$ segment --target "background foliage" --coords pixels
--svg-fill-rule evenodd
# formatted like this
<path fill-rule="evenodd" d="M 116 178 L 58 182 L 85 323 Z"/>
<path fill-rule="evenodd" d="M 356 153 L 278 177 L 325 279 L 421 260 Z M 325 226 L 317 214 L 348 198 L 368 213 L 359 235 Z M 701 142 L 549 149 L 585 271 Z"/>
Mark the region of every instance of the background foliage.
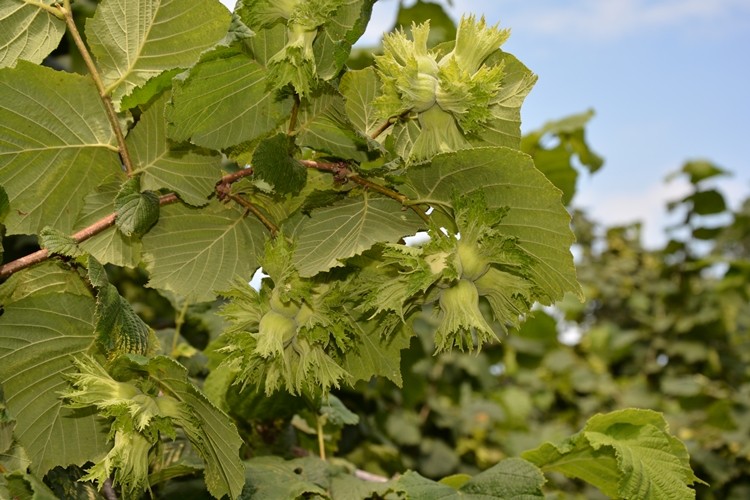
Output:
<path fill-rule="evenodd" d="M 303 59 L 277 26 L 258 19 L 249 1 L 231 22 L 225 11 L 208 11 L 197 25 L 176 2 L 162 2 L 155 16 L 171 19 L 178 34 L 145 30 L 138 15 L 122 25 L 110 23 L 125 2 L 75 2 L 74 17 L 98 62 L 105 90 L 129 133 L 125 139 L 134 165 L 129 177 L 119 172 L 118 139 L 95 86 L 85 77 L 62 75 L 23 61 L 2 73 L 3 153 L 42 165 L 41 177 L 64 182 L 47 188 L 15 174 L 13 159 L 0 164 L 0 177 L 11 199 L 0 200 L 5 224 L 4 259 L 7 263 L 42 246 L 63 258 L 46 260 L 9 278 L 1 287 L 0 374 L 7 405 L 0 406 L 0 493 L 19 498 L 100 497 L 116 488 L 123 497 L 137 497 L 146 486 L 157 497 L 335 498 L 562 497 L 686 498 L 694 494 L 685 443 L 696 475 L 711 485 L 696 485 L 699 498 L 745 498 L 748 494 L 748 291 L 749 206 L 731 214 L 710 180 L 726 172 L 702 160 L 687 163 L 679 174 L 689 177 L 695 192 L 671 205 L 685 219 L 664 249 L 644 250 L 636 226 L 604 229 L 573 208 L 578 277 L 588 301 L 579 304 L 568 256 L 567 218 L 546 175 L 570 205 L 580 169 L 594 173 L 604 162 L 584 140 L 590 112 L 555 121 L 521 139 L 517 134 L 520 104 L 535 77 L 512 55 L 499 51 L 488 60 L 505 71 L 502 105 L 492 110 L 490 131 L 474 136 L 471 145 L 496 146 L 436 155 L 413 121 L 396 121 L 388 139 L 378 143 L 377 79 L 369 50 L 348 55 L 369 2 L 346 2 L 312 46 L 319 82 L 310 86 Z M 473 348 L 473 340 L 450 338 L 432 301 L 389 301 L 388 288 L 415 259 L 408 251 L 372 246 L 427 227 L 417 211 L 402 211 L 390 186 L 409 201 L 438 208 L 432 220 L 462 234 L 462 241 L 507 237 L 506 255 L 492 255 L 494 270 L 525 269 L 515 275 L 537 285 L 520 302 L 551 303 L 569 292 L 554 308 L 536 307 L 519 326 L 501 292 L 483 289 L 477 328 L 502 339 L 470 354 L 444 347 Z M 399 11 L 396 27 L 432 20 L 426 44 L 445 57 L 458 30 L 439 5 L 420 1 Z M 86 73 L 86 67 L 59 21 L 47 15 L 48 32 L 65 38 L 44 65 Z M 277 314 L 284 344 L 246 344 L 247 332 Z M 58 99 L 28 101 L 35 91 L 45 97 L 49 83 L 80 100 L 67 102 L 67 124 L 57 118 Z M 145 52 L 117 54 L 106 33 L 143 40 Z M 249 278 L 260 263 L 269 275 L 258 295 L 227 277 Z M 113 226 L 82 242 L 75 235 L 113 212 Z M 0 20 L 8 21 L 22 1 L 10 1 L 0 11 Z M 294 248 L 265 236 L 281 231 L 295 239 Z M 42 62 L 29 43 L 14 57 Z M 176 58 L 159 56 L 188 41 L 191 48 Z M 267 92 L 266 79 L 290 85 L 284 93 Z M 336 288 L 353 271 L 361 275 L 354 288 Z M 356 161 L 357 171 L 344 170 L 330 158 Z M 402 314 L 417 336 L 405 334 L 394 313 Z M 352 295 L 368 304 L 370 318 L 352 305 Z M 252 181 L 235 168 L 245 162 L 253 164 Z M 287 324 L 301 343 L 289 352 Z M 35 140 L 46 141 L 41 153 L 29 159 Z M 459 283 L 475 282 L 468 265 Z M 576 470 L 565 463 L 572 455 L 584 466 Z M 527 254 L 540 256 L 538 262 L 513 261 Z M 33 350 L 39 343 L 55 343 L 55 350 Z M 509 166 L 506 172 L 491 171 L 495 161 Z M 345 62 L 353 70 L 335 79 Z M 45 16 L 28 16 L 33 27 Z M 50 422 L 35 416 L 58 413 Z M 29 108 L 39 115 L 22 121 Z M 392 331 L 387 343 L 378 332 Z"/>

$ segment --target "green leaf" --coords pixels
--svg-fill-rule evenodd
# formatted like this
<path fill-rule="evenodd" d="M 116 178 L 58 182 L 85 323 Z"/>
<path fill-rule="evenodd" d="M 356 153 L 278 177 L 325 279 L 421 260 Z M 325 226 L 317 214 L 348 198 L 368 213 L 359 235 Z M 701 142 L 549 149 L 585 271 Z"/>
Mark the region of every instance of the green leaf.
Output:
<path fill-rule="evenodd" d="M 695 498 L 695 491 L 689 486 L 699 481 L 690 467 L 688 454 L 684 444 L 669 434 L 667 424 L 662 415 L 650 410 L 626 409 L 592 417 L 582 431 L 558 445 L 546 443 L 535 449 L 524 453 L 523 457 L 546 471 L 555 471 L 587 481 L 609 496 L 618 498 L 659 499 L 678 499 Z"/>
<path fill-rule="evenodd" d="M 380 94 L 380 81 L 377 77 L 374 68 L 369 67 L 361 70 L 346 72 L 340 82 L 339 89 L 345 100 L 345 109 L 346 115 L 355 128 L 367 136 L 371 136 L 380 125 L 381 121 L 371 102 Z"/>
<path fill-rule="evenodd" d="M 0 285 L 0 304 L 7 305 L 32 295 L 55 294 L 62 294 L 79 295 L 91 298 L 91 292 L 78 273 L 73 272 L 57 260 L 48 260 L 14 274 Z"/>
<path fill-rule="evenodd" d="M 726 203 L 723 196 L 719 191 L 711 189 L 712 190 L 699 191 L 687 196 L 683 201 L 692 203 L 692 211 L 699 215 L 710 215 L 722 213 L 727 209 Z"/>
<path fill-rule="evenodd" d="M 517 246 L 534 259 L 529 272 L 531 278 L 541 289 L 544 294 L 536 299 L 548 304 L 562 298 L 566 290 L 581 295 L 581 289 L 577 281 L 570 247 L 575 240 L 569 226 L 570 217 L 561 202 L 561 192 L 550 183 L 534 166 L 530 157 L 523 153 L 507 148 L 478 148 L 437 155 L 430 164 L 411 167 L 406 176 L 408 182 L 401 189 L 410 199 L 436 207 L 451 207 L 453 194 L 458 193 L 468 196 L 481 191 L 489 209 L 508 208 L 508 214 L 495 226 L 500 233 L 517 238 Z"/>
<path fill-rule="evenodd" d="M 270 138 L 261 141 L 253 154 L 253 174 L 271 185 L 276 193 L 283 194 L 293 193 L 297 195 L 305 185 L 307 177 L 307 169 L 292 157 L 293 145 L 288 135 L 283 132 Z"/>
<path fill-rule="evenodd" d="M 226 33 L 230 20 L 229 12 L 217 2 L 210 0 L 107 0 L 97 8 L 93 18 L 86 22 L 86 38 L 99 66 L 102 80 L 117 107 L 120 100 L 134 89 L 164 71 L 179 67 L 189 67 L 197 61 L 201 53 L 221 40 Z"/>
<path fill-rule="evenodd" d="M 401 4 L 398 11 L 394 30 L 398 28 L 405 30 L 409 30 L 413 24 L 420 24 L 426 21 L 430 22 L 430 32 L 427 41 L 428 47 L 432 47 L 439 43 L 454 40 L 457 32 L 455 22 L 446 12 L 442 4 L 418 0 L 414 5 L 407 7 Z"/>
<path fill-rule="evenodd" d="M 686 162 L 680 170 L 668 176 L 666 180 L 669 180 L 680 174 L 684 174 L 688 175 L 692 184 L 696 184 L 704 180 L 718 176 L 730 175 L 728 171 L 717 166 L 711 162 L 704 160 L 694 160 Z"/>
<path fill-rule="evenodd" d="M 563 191 L 563 203 L 568 206 L 575 193 L 578 171 L 572 163 L 572 156 L 576 155 L 581 165 L 588 168 L 589 172 L 594 173 L 603 165 L 603 159 L 590 149 L 585 139 L 585 126 L 594 114 L 592 110 L 586 112 L 569 116 L 560 120 L 548 122 L 540 129 L 525 135 L 522 139 L 521 150 L 533 157 L 535 165 L 552 183 Z M 554 147 L 548 148 L 543 144 L 550 139 L 557 143 Z"/>
<path fill-rule="evenodd" d="M 108 354 L 113 352 L 126 353 L 146 354 L 149 346 L 150 329 L 135 312 L 129 302 L 121 296 L 114 285 L 110 284 L 103 266 L 94 258 L 89 256 L 88 262 L 89 272 L 89 278 L 93 286 L 97 288 L 97 296 L 95 316 L 96 318 L 95 331 L 98 341 Z"/>
<path fill-rule="evenodd" d="M 356 132 L 346 116 L 342 98 L 333 88 L 326 85 L 322 85 L 300 109 L 298 120 L 298 133 L 297 137 L 298 145 L 305 146 L 341 159 L 350 159 L 361 163 L 368 160 L 368 148 L 367 139 Z"/>
<path fill-rule="evenodd" d="M 198 210 L 179 204 L 168 205 L 162 208 L 159 222 L 143 239 L 145 261 L 151 276 L 149 287 L 169 290 L 193 302 L 214 300 L 216 290 L 227 290 L 234 278 L 249 280 L 258 265 L 258 257 L 263 251 L 265 230 L 261 223 L 234 206 L 225 206 L 214 200 L 206 208 Z"/>
<path fill-rule="evenodd" d="M 409 346 L 411 335 L 407 328 L 400 328 L 390 335 L 384 335 L 383 325 L 378 319 L 368 320 L 357 316 L 347 308 L 342 308 L 342 314 L 346 317 L 357 336 L 357 340 L 345 354 L 342 366 L 351 376 L 351 383 L 361 380 L 368 381 L 374 376 L 384 376 L 400 387 L 402 383 L 401 366 L 401 351 Z"/>
<path fill-rule="evenodd" d="M 241 496 L 242 500 L 260 500 L 272 498 L 298 498 L 304 495 L 314 494 L 325 496 L 327 492 L 322 487 L 310 481 L 300 473 L 303 469 L 299 465 L 300 459 L 285 462 L 281 457 L 268 456 L 266 457 L 256 457 L 245 462 L 246 470 L 246 483 Z"/>
<path fill-rule="evenodd" d="M 44 482 L 34 475 L 18 471 L 6 476 L 9 497 L 15 499 L 27 498 L 35 500 L 57 500 L 59 497 L 53 493 Z"/>
<path fill-rule="evenodd" d="M 140 180 L 136 177 L 132 177 L 125 182 L 115 198 L 115 212 L 116 216 L 115 223 L 119 230 L 126 236 L 132 236 L 139 237 L 146 233 L 156 222 L 159 216 L 159 196 L 152 191 L 140 192 Z"/>
<path fill-rule="evenodd" d="M 393 242 L 417 232 L 425 224 L 412 210 L 404 210 L 396 201 L 371 195 L 365 192 L 361 198 L 350 198 L 331 206 L 312 211 L 309 218 L 305 217 L 295 230 L 297 245 L 295 249 L 294 260 L 301 277 L 308 277 L 341 265 L 343 260 L 361 253 L 379 242 Z"/>
<path fill-rule="evenodd" d="M 169 93 L 152 103 L 143 114 L 135 127 L 127 137 L 127 142 L 134 164 L 134 174 L 141 173 L 141 188 L 145 190 L 169 189 L 177 193 L 184 202 L 196 206 L 202 206 L 208 203 L 208 198 L 213 192 L 216 183 L 221 174 L 221 155 L 210 151 L 197 149 L 184 144 L 174 144 L 167 140 L 167 126 L 165 120 L 166 105 L 169 100 Z"/>
<path fill-rule="evenodd" d="M 342 0 L 331 21 L 325 24 L 319 32 L 313 44 L 313 50 L 315 55 L 316 69 L 318 77 L 324 80 L 329 80 L 338 75 L 349 57 L 351 47 L 364 32 L 369 21 L 373 5 L 376 0 Z"/>
<path fill-rule="evenodd" d="M 246 55 L 229 49 L 221 49 L 219 58 L 210 58 L 195 65 L 186 80 L 175 87 L 173 97 L 173 107 L 167 113 L 171 124 L 169 132 L 171 138 L 180 141 L 189 140 L 194 144 L 214 149 L 222 149 L 259 138 L 268 134 L 290 115 L 292 104 L 291 97 L 282 98 L 267 88 L 267 70 Z"/>
<path fill-rule="evenodd" d="M 0 68 L 15 65 L 18 60 L 25 60 L 39 65 L 58 45 L 65 31 L 65 22 L 48 11 L 39 7 L 22 2 L 7 1 L 0 4 Z M 43 4 L 52 5 L 54 1 L 44 0 Z"/>
<path fill-rule="evenodd" d="M 337 426 L 350 425 L 355 425 L 359 423 L 359 416 L 347 408 L 339 398 L 329 393 L 320 410 L 320 414 L 327 417 L 327 422 Z"/>
<path fill-rule="evenodd" d="M 72 361 L 86 352 L 94 343 L 94 326 L 91 322 L 94 312 L 94 301 L 86 296 L 56 293 L 26 297 L 6 306 L 4 314 L 0 318 L 0 378 L 8 408 L 17 421 L 15 432 L 16 438 L 29 454 L 33 474 L 42 475 L 57 465 L 82 464 L 93 459 L 97 459 L 107 452 L 106 431 L 101 420 L 92 411 L 76 411 L 62 406 L 58 393 L 68 385 L 65 375 L 73 371 Z"/>
<path fill-rule="evenodd" d="M 10 234 L 35 234 L 46 225 L 70 234 L 76 217 L 83 205 L 84 196 L 102 182 L 107 175 L 121 171 L 114 133 L 110 126 L 102 103 L 90 78 L 69 73 L 65 73 L 21 61 L 15 68 L 0 69 L 0 149 L 0 183 L 7 192 L 12 208 L 5 222 Z M 20 172 L 33 172 L 35 175 L 19 175 Z"/>
<path fill-rule="evenodd" d="M 537 77 L 513 55 L 502 51 L 497 51 L 495 55 L 489 56 L 487 65 L 491 59 L 494 64 L 504 64 L 502 86 L 494 104 L 491 109 L 492 117 L 487 123 L 482 126 L 477 135 L 477 139 L 471 138 L 472 143 L 479 146 L 491 145 L 496 146 L 504 146 L 516 149 L 520 147 L 521 138 L 520 127 L 520 109 L 524 100 L 536 82 Z"/>
<path fill-rule="evenodd" d="M 410 500 L 449 499 L 503 499 L 526 500 L 541 499 L 545 498 L 541 488 L 545 480 L 540 470 L 528 461 L 516 458 L 511 458 L 502 461 L 474 477 L 456 489 L 449 485 L 427 479 L 412 471 L 405 473 L 395 484 L 395 489 L 405 493 Z"/>
<path fill-rule="evenodd" d="M 54 229 L 46 227 L 39 233 L 40 242 L 40 246 L 47 249 L 51 253 L 71 257 L 77 257 L 83 254 L 83 252 L 75 240 L 71 237 Z"/>
<path fill-rule="evenodd" d="M 148 361 L 148 371 L 158 382 L 164 391 L 182 403 L 188 414 L 178 422 L 184 429 L 189 440 L 205 461 L 204 477 L 210 493 L 217 499 L 227 495 L 231 498 L 237 498 L 242 491 L 245 481 L 245 471 L 239 456 L 239 451 L 242 441 L 235 426 L 227 415 L 211 403 L 205 395 L 193 384 L 188 379 L 187 369 L 171 358 L 160 356 Z"/>
<path fill-rule="evenodd" d="M 136 267 L 140 261 L 141 255 L 141 241 L 135 236 L 129 237 L 125 235 L 113 225 L 79 244 L 81 248 L 101 262 L 128 267 Z M 124 175 L 120 175 L 115 179 L 106 181 L 94 191 L 85 198 L 85 202 L 75 226 L 75 230 L 81 230 L 111 216 L 115 211 L 115 205 L 114 201 L 120 190 Z"/>

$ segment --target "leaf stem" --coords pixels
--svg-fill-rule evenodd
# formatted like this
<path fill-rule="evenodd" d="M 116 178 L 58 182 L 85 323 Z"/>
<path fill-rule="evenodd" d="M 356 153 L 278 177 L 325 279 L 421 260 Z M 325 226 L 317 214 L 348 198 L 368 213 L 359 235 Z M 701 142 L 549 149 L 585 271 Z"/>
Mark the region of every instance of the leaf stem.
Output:
<path fill-rule="evenodd" d="M 319 450 L 319 455 L 322 460 L 326 461 L 326 456 L 324 436 L 324 431 L 323 426 L 326 419 L 324 416 L 318 415 L 316 417 L 317 431 L 317 435 Z"/>
<path fill-rule="evenodd" d="M 132 176 L 134 169 L 122 130 L 110 96 L 105 88 L 95 64 L 76 26 L 69 0 L 64 0 L 64 6 L 58 6 L 58 10 L 62 13 L 70 34 L 81 55 L 99 94 L 112 129 L 117 139 L 119 152 L 123 165 L 128 176 Z"/>
<path fill-rule="evenodd" d="M 295 92 L 293 95 L 294 101 L 291 113 L 287 134 L 289 136 L 293 135 L 296 127 L 299 108 L 301 104 L 299 95 Z"/>
<path fill-rule="evenodd" d="M 185 300 L 175 320 L 175 331 L 173 336 L 170 354 L 171 356 L 176 358 L 176 350 L 180 335 L 181 335 L 181 328 L 185 321 L 187 310 L 189 305 L 189 301 Z"/>
<path fill-rule="evenodd" d="M 279 231 L 279 228 L 258 209 L 254 204 L 242 197 L 236 194 L 231 194 L 227 197 L 245 208 L 253 214 L 269 231 L 272 237 L 275 237 Z"/>
<path fill-rule="evenodd" d="M 401 114 L 402 115 L 394 116 L 389 118 L 376 129 L 370 136 L 371 139 L 375 139 L 387 130 L 398 121 L 402 120 L 408 116 L 411 110 L 408 110 Z"/>

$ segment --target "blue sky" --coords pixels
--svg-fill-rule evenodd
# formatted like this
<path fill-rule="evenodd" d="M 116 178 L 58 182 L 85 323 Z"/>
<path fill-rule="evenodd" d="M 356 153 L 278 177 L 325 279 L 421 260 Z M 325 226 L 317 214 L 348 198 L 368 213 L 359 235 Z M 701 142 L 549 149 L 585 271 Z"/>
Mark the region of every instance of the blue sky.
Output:
<path fill-rule="evenodd" d="M 663 209 L 665 202 L 687 193 L 686 183 L 664 184 L 664 178 L 688 159 L 706 158 L 735 173 L 733 177 L 717 182 L 734 207 L 750 193 L 750 0 L 453 0 L 453 7 L 446 9 L 457 19 L 463 13 L 484 14 L 490 23 L 512 28 L 512 36 L 503 49 L 514 54 L 540 77 L 522 109 L 523 131 L 533 130 L 547 121 L 592 108 L 597 112 L 588 129 L 589 143 L 607 160 L 602 170 L 592 176 L 582 176 L 574 204 L 585 208 L 597 219 L 608 224 L 645 221 L 644 238 L 649 246 L 664 242 L 662 227 L 668 222 Z M 369 28 L 362 41 L 363 46 L 377 43 L 382 33 L 392 27 L 399 2 L 395 0 L 377 1 Z M 409 6 L 414 0 L 403 0 Z"/>

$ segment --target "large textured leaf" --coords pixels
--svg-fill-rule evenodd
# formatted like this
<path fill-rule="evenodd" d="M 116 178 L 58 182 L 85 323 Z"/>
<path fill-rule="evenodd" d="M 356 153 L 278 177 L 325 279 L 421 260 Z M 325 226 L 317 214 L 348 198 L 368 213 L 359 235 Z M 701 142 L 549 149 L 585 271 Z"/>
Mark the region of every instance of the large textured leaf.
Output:
<path fill-rule="evenodd" d="M 33 63 L 39 63 L 56 48 L 65 32 L 65 22 L 42 8 L 19 1 L 5 1 L 0 4 L 0 68 L 14 65 L 20 59 L 29 61 Z M 42 2 L 48 5 L 55 2 L 46 0 Z"/>
<path fill-rule="evenodd" d="M 55 260 L 48 260 L 14 274 L 0 285 L 0 304 L 7 305 L 34 294 L 40 295 L 45 294 L 70 294 L 90 297 L 91 293 L 79 274 L 73 272 L 69 269 L 65 269 L 63 264 Z"/>
<path fill-rule="evenodd" d="M 172 124 L 169 131 L 170 137 L 180 141 L 189 140 L 196 145 L 217 149 L 222 149 L 259 138 L 275 129 L 291 112 L 292 98 L 280 98 L 274 90 L 267 87 L 267 71 L 245 54 L 226 50 L 224 56 L 203 61 L 194 67 L 186 81 L 175 88 L 173 98 L 173 107 L 167 116 Z"/>
<path fill-rule="evenodd" d="M 114 226 L 103 231 L 79 244 L 84 251 L 92 255 L 101 262 L 114 264 L 119 266 L 134 267 L 140 262 L 141 250 L 141 243 L 138 238 L 126 236 Z M 123 177 L 119 176 L 109 182 L 106 182 L 85 198 L 85 202 L 75 226 L 77 231 L 93 224 L 101 219 L 110 215 L 115 211 L 114 200 L 119 191 Z"/>
<path fill-rule="evenodd" d="M 174 360 L 160 355 L 148 363 L 148 371 L 168 394 L 183 403 L 191 414 L 186 421 L 181 423 L 189 440 L 205 460 L 204 477 L 210 493 L 216 498 L 221 498 L 227 495 L 231 498 L 237 498 L 241 492 L 245 482 L 245 469 L 239 456 L 239 451 L 242 441 L 235 426 L 227 415 L 211 403 L 205 395 L 188 380 L 187 369 Z"/>
<path fill-rule="evenodd" d="M 407 174 L 408 183 L 402 189 L 407 196 L 420 202 L 436 206 L 450 207 L 455 192 L 469 195 L 481 190 L 489 209 L 509 207 L 508 215 L 498 224 L 498 229 L 511 236 L 517 237 L 519 246 L 536 260 L 530 271 L 533 279 L 542 289 L 549 303 L 562 298 L 563 294 L 568 291 L 581 294 L 580 286 L 577 281 L 570 248 L 575 239 L 569 225 L 571 219 L 561 202 L 561 192 L 548 181 L 534 166 L 530 156 L 509 148 L 479 148 L 438 155 L 429 164 L 412 167 Z"/>
<path fill-rule="evenodd" d="M 373 246 L 376 242 L 395 242 L 418 231 L 423 225 L 422 220 L 411 211 L 403 210 L 398 203 L 390 199 L 373 196 L 365 192 L 362 197 L 350 198 L 332 206 L 312 211 L 310 218 L 305 218 L 296 228 L 295 233 L 297 245 L 295 251 L 294 260 L 301 276 L 308 277 L 341 265 L 341 260 L 357 255 Z"/>
<path fill-rule="evenodd" d="M 221 40 L 226 33 L 230 20 L 229 12 L 219 3 L 213 0 L 106 0 L 98 7 L 94 16 L 86 24 L 87 41 L 97 60 L 105 86 L 117 104 L 123 96 L 128 95 L 132 90 L 163 71 L 178 67 L 189 67 L 197 61 L 201 53 Z"/>
<path fill-rule="evenodd" d="M 207 204 L 209 195 L 213 192 L 215 184 L 220 176 L 221 156 L 206 150 L 200 150 L 184 145 L 176 145 L 167 141 L 167 128 L 165 120 L 165 107 L 169 99 L 169 95 L 165 95 L 153 103 L 143 115 L 134 129 L 128 136 L 127 141 L 133 160 L 136 173 L 141 172 L 141 188 L 155 190 L 164 188 L 175 191 L 183 201 L 191 205 L 200 206 Z"/>
<path fill-rule="evenodd" d="M 17 66 L 0 70 L 0 183 L 5 189 L 10 199 L 12 209 L 5 222 L 9 234 L 31 234 L 49 226 L 66 233 L 71 232 L 85 195 L 102 182 L 106 176 L 121 170 L 114 134 L 111 129 L 102 103 L 90 78 L 54 70 L 20 61 Z"/>
<path fill-rule="evenodd" d="M 667 424 L 662 415 L 650 410 L 627 409 L 592 417 L 581 432 L 559 444 L 546 443 L 535 449 L 524 453 L 523 457 L 545 470 L 561 472 L 569 476 L 580 478 L 596 486 L 609 496 L 618 498 L 659 499 L 673 500 L 695 498 L 695 491 L 688 486 L 699 481 L 690 467 L 688 454 L 684 444 L 669 434 Z"/>
<path fill-rule="evenodd" d="M 169 205 L 162 208 L 159 222 L 143 239 L 144 257 L 151 274 L 149 286 L 171 291 L 192 301 L 207 301 L 215 298 L 215 291 L 228 289 L 233 278 L 249 280 L 257 267 L 257 257 L 262 254 L 266 231 L 260 222 L 232 205 L 224 205 L 214 200 L 208 207 L 198 210 L 179 204 Z"/>
<path fill-rule="evenodd" d="M 374 132 L 381 122 L 372 102 L 380 93 L 380 82 L 373 68 L 366 68 L 361 70 L 349 71 L 342 77 L 339 88 L 345 99 L 345 112 L 351 123 L 361 132 L 369 136 Z"/>
<path fill-rule="evenodd" d="M 91 297 L 58 293 L 26 297 L 7 306 L 0 320 L 0 379 L 8 408 L 16 420 L 15 436 L 29 454 L 32 472 L 40 475 L 58 465 L 81 464 L 99 458 L 107 451 L 106 432 L 93 413 L 77 411 L 63 407 L 58 393 L 68 385 L 64 375 L 74 369 L 71 360 L 87 351 L 94 341 L 93 323 L 94 302 Z"/>
<path fill-rule="evenodd" d="M 367 162 L 367 139 L 356 132 L 346 117 L 343 99 L 332 87 L 322 86 L 311 97 L 301 109 L 298 118 L 298 144 L 344 159 L 350 159 L 359 162 Z"/>

